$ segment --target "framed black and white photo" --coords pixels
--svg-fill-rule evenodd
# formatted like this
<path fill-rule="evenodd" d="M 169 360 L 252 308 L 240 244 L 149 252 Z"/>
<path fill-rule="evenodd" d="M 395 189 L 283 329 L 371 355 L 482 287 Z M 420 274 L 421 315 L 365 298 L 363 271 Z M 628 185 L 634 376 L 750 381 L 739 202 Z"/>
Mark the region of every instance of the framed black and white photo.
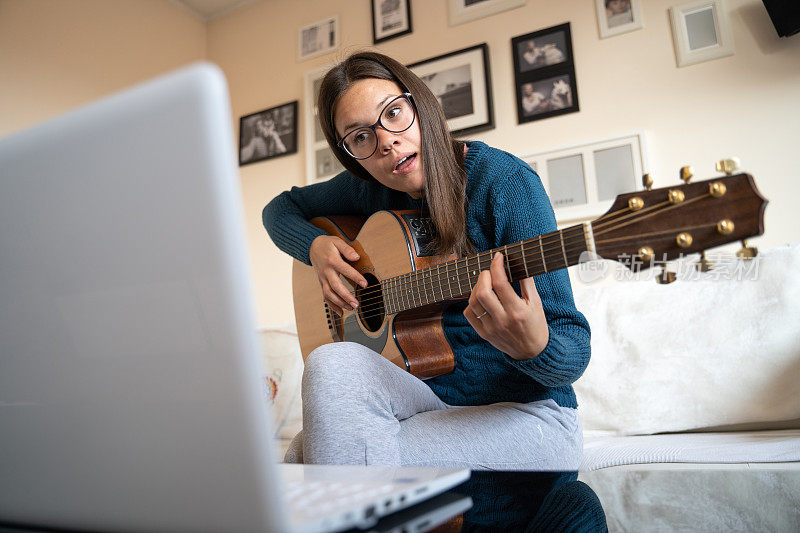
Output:
<path fill-rule="evenodd" d="M 451 26 L 461 24 L 485 17 L 511 9 L 525 5 L 526 0 L 448 0 L 449 22 Z"/>
<path fill-rule="evenodd" d="M 570 25 L 566 23 L 561 25 L 512 38 L 512 52 L 514 60 L 518 123 L 523 123 L 579 111 L 577 87 L 571 38 Z"/>
<path fill-rule="evenodd" d="M 345 169 L 330 149 L 319 124 L 317 108 L 316 104 L 322 79 L 332 65 L 322 67 L 305 73 L 304 119 L 305 123 L 306 180 L 307 184 L 318 183 L 327 180 Z"/>
<path fill-rule="evenodd" d="M 487 43 L 478 45 L 411 64 L 409 68 L 426 83 L 441 104 L 450 130 L 454 135 L 466 135 L 494 128 L 494 120 Z"/>
<path fill-rule="evenodd" d="M 678 67 L 682 67 L 731 55 L 734 53 L 732 35 L 725 6 L 724 0 L 699 0 L 671 7 L 670 11 L 677 63 Z"/>
<path fill-rule="evenodd" d="M 381 42 L 401 36 L 412 32 L 410 0 L 371 0 L 373 40 L 373 44 L 377 44 Z"/>
<path fill-rule="evenodd" d="M 288 154 L 297 153 L 297 112 L 298 102 L 294 101 L 241 117 L 239 127 L 239 166 L 245 165 Z"/>
<path fill-rule="evenodd" d="M 334 15 L 325 19 L 318 21 L 300 28 L 298 34 L 298 61 L 302 61 L 314 57 L 336 50 L 339 46 L 339 35 L 338 16 Z"/>
<path fill-rule="evenodd" d="M 595 0 L 596 4 L 598 24 L 601 38 L 605 38 L 643 28 L 643 21 L 641 13 L 641 0 Z"/>

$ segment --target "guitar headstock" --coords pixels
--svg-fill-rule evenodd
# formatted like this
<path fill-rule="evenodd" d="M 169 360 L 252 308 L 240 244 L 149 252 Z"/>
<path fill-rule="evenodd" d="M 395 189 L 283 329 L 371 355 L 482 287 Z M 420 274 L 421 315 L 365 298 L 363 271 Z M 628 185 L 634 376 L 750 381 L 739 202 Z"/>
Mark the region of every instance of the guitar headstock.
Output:
<path fill-rule="evenodd" d="M 611 207 L 604 215 L 591 223 L 597 254 L 604 258 L 619 261 L 636 271 L 648 268 L 655 262 L 661 263 L 728 243 L 763 234 L 764 230 L 763 217 L 767 201 L 759 192 L 751 175 L 744 173 L 707 180 L 619 195 Z"/>

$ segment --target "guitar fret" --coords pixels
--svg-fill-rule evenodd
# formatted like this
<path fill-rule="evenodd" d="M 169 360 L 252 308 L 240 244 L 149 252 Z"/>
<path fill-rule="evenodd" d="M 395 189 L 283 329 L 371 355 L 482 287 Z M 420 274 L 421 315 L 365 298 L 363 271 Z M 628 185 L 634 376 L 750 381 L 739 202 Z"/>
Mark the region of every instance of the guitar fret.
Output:
<path fill-rule="evenodd" d="M 564 244 L 563 231 L 559 231 L 559 234 L 561 242 L 561 247 L 564 260 L 564 266 L 565 268 L 569 266 L 567 258 Z"/>
<path fill-rule="evenodd" d="M 441 269 L 440 271 L 441 264 L 437 266 L 437 282 L 439 286 L 441 301 L 444 301 L 445 299 L 442 288 L 441 277 Z"/>
<path fill-rule="evenodd" d="M 526 278 L 530 277 L 528 270 L 527 259 L 525 252 L 524 241 L 520 243 L 519 243 L 522 259 L 523 264 Z"/>
<path fill-rule="evenodd" d="M 410 283 L 412 299 L 412 303 L 414 304 L 414 308 L 420 305 L 416 302 L 420 301 L 419 296 L 419 289 L 416 280 L 417 273 L 415 271 L 411 273 Z"/>
<path fill-rule="evenodd" d="M 538 236 L 539 242 L 540 252 L 542 260 L 542 265 L 544 269 L 544 272 L 547 273 L 547 266 L 546 266 L 544 253 L 542 241 L 542 236 L 540 235 Z"/>
<path fill-rule="evenodd" d="M 507 272 L 508 280 L 510 281 L 513 279 L 510 268 L 510 264 L 507 245 L 504 245 L 504 261 Z"/>
<path fill-rule="evenodd" d="M 407 280 L 408 278 L 408 274 L 404 274 L 401 278 L 401 293 L 404 300 L 404 309 L 410 309 L 410 304 L 409 295 L 410 291 Z"/>
<path fill-rule="evenodd" d="M 453 294 L 452 287 L 450 283 L 451 279 L 449 271 L 449 262 L 445 264 L 446 269 L 445 273 L 447 277 L 448 289 L 450 296 L 451 300 L 453 298 Z"/>

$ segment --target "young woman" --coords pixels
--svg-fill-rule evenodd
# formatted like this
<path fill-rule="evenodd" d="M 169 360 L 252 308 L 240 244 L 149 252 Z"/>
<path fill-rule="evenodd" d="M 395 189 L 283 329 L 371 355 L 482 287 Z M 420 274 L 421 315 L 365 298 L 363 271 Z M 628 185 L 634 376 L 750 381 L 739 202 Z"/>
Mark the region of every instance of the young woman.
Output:
<path fill-rule="evenodd" d="M 468 301 L 449 306 L 442 316 L 443 329 L 456 357 L 455 371 L 426 381 L 419 380 L 371 350 L 355 343 L 339 342 L 320 346 L 306 358 L 303 380 L 303 431 L 293 440 L 285 460 L 310 463 L 462 466 L 490 469 L 574 470 L 580 465 L 582 438 L 572 383 L 581 375 L 589 361 L 589 327 L 583 316 L 576 310 L 566 270 L 556 271 L 510 284 L 500 254 L 496 254 L 489 269 L 481 272 Z M 361 51 L 331 69 L 321 83 L 318 106 L 321 127 L 333 152 L 347 169 L 329 181 L 284 192 L 271 201 L 263 211 L 263 224 L 278 247 L 316 269 L 327 303 L 338 313 L 358 305 L 340 275 L 362 285 L 367 281 L 347 262 L 359 259 L 356 251 L 342 240 L 326 234 L 306 221 L 320 215 L 368 215 L 380 210 L 411 209 L 428 211 L 437 233 L 434 245 L 439 253 L 473 254 L 556 230 L 552 208 L 536 173 L 525 163 L 511 155 L 478 142 L 453 141 L 436 98 L 417 76 L 393 59 L 377 53 Z"/>

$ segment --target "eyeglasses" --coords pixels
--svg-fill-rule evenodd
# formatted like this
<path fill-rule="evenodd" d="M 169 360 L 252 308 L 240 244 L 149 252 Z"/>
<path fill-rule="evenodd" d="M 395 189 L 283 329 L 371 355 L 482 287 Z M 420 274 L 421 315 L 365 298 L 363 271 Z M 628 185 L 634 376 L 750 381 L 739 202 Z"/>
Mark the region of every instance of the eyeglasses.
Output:
<path fill-rule="evenodd" d="M 378 137 L 375 128 L 380 127 L 391 133 L 400 133 L 410 128 L 415 119 L 415 112 L 410 93 L 403 93 L 390 101 L 382 110 L 377 121 L 371 126 L 357 128 L 346 134 L 337 144 L 355 159 L 362 160 L 371 157 L 378 148 Z"/>

